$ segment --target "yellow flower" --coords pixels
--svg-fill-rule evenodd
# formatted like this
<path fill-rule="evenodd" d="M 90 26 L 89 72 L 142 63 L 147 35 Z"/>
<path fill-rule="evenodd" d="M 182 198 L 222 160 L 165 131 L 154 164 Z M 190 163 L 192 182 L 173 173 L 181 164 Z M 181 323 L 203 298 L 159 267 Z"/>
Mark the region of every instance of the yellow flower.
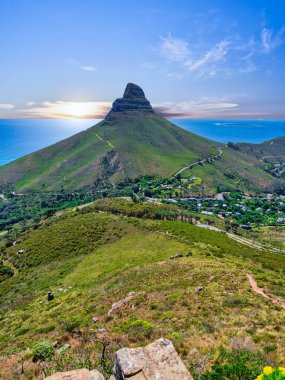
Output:
<path fill-rule="evenodd" d="M 258 376 L 255 380 L 262 380 L 263 378 L 263 374 L 262 374 Z"/>
<path fill-rule="evenodd" d="M 270 366 L 266 366 L 265 368 L 264 366 L 263 373 L 263 374 L 268 375 L 269 375 L 273 372 L 273 368 Z"/>
<path fill-rule="evenodd" d="M 284 373 L 285 373 L 285 367 L 278 367 L 281 372 Z"/>

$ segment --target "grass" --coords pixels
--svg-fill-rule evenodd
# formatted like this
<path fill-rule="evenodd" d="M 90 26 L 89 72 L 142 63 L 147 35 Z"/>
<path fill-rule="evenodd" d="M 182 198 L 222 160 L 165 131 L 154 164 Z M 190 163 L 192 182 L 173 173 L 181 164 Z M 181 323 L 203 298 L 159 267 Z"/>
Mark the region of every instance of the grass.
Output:
<path fill-rule="evenodd" d="M 70 211 L 50 219 L 36 230 L 20 235 L 18 246 L 6 249 L 4 253 L 5 259 L 13 263 L 19 272 L 12 277 L 0 283 L 0 348 L 3 357 L 0 361 L 0 367 L 6 368 L 11 361 L 16 369 L 23 356 L 26 379 L 39 378 L 45 373 L 77 367 L 82 365 L 100 368 L 107 373 L 114 351 L 123 346 L 135 346 L 142 345 L 162 336 L 172 340 L 185 363 L 198 378 L 212 370 L 212 364 L 225 365 L 231 356 L 222 355 L 222 347 L 229 352 L 236 350 L 258 354 L 260 359 L 257 369 L 261 371 L 263 365 L 280 365 L 284 356 L 285 315 L 283 310 L 252 292 L 246 278 L 248 271 L 253 272 L 259 285 L 272 292 L 284 289 L 284 276 L 285 260 L 283 256 L 260 252 L 241 245 L 220 234 L 180 222 L 160 221 L 94 212 L 91 207 L 81 212 Z M 33 363 L 28 350 L 43 341 L 57 342 L 59 349 L 66 341 L 71 346 L 66 353 L 55 353 L 44 366 L 39 362 Z M 125 298 L 131 292 L 137 292 L 134 298 L 117 310 L 114 319 L 107 316 L 113 303 Z M 53 301 L 46 302 L 46 290 L 52 290 L 55 297 Z M 183 253 L 184 257 L 170 261 L 169 257 L 179 252 Z M 104 345 L 106 346 L 106 362 L 99 359 Z M 10 379 L 7 369 L 0 374 L 1 379 Z M 21 256 L 17 254 L 17 247 L 23 247 L 27 252 Z M 200 285 L 204 290 L 197 295 L 196 289 Z M 185 257 L 189 250 L 194 256 Z M 7 362 L 7 354 L 13 354 Z M 99 321 L 94 324 L 93 317 Z"/>

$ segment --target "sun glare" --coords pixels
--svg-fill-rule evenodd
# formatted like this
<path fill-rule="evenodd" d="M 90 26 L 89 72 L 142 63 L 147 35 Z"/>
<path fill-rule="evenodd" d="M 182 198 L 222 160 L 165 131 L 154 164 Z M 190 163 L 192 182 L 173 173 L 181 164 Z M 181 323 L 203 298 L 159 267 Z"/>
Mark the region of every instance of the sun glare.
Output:
<path fill-rule="evenodd" d="M 94 104 L 90 103 L 82 103 L 73 102 L 66 104 L 66 114 L 72 117 L 79 118 L 90 115 L 94 112 Z"/>

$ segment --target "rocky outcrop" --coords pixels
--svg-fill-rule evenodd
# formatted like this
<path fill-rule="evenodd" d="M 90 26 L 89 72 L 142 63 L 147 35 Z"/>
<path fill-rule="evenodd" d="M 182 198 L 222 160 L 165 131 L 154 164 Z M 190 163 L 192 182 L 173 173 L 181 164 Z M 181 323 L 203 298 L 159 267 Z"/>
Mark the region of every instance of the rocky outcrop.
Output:
<path fill-rule="evenodd" d="M 127 379 L 138 380 L 188 380 L 193 380 L 191 375 L 178 355 L 171 341 L 164 339 L 160 339 L 142 348 L 142 347 L 133 349 L 125 348 L 120 349 L 115 355 L 114 376 L 116 380 L 123 380 Z"/>
<path fill-rule="evenodd" d="M 90 370 L 83 368 L 85 369 L 81 369 L 65 372 L 59 372 L 52 375 L 46 378 L 46 380 L 104 380 L 103 376 L 99 371 L 95 370 L 89 371 Z"/>
<path fill-rule="evenodd" d="M 124 93 L 123 98 L 119 98 L 115 100 L 110 111 L 109 116 L 113 112 L 119 112 L 137 110 L 154 113 L 149 101 L 145 97 L 145 95 L 142 89 L 138 86 L 132 83 L 128 83 Z"/>
<path fill-rule="evenodd" d="M 132 349 L 128 348 L 123 348 L 116 352 L 113 374 L 108 380 L 125 380 L 129 379 L 134 380 L 193 380 L 193 378 L 183 363 L 170 340 L 161 338 L 150 344 L 145 347 L 141 347 Z M 90 371 L 87 369 L 80 369 L 67 372 L 57 373 L 46 378 L 46 380 L 105 380 L 102 374 L 96 370 Z"/>

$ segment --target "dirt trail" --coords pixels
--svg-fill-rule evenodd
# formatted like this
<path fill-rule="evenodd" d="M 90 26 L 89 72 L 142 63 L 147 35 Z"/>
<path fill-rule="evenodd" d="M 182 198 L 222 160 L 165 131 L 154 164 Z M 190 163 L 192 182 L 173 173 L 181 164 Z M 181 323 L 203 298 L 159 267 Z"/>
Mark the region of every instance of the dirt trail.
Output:
<path fill-rule="evenodd" d="M 110 142 L 107 140 L 105 140 L 102 138 L 96 133 L 89 130 L 88 131 L 88 132 L 94 135 L 100 140 L 103 142 L 107 143 L 110 147 L 114 148 L 116 147 L 112 145 L 111 142 Z"/>
<path fill-rule="evenodd" d="M 247 276 L 249 283 L 252 289 L 256 294 L 260 295 L 267 300 L 271 301 L 273 304 L 277 304 L 281 306 L 284 310 L 285 308 L 285 300 L 284 300 L 281 298 L 276 297 L 267 295 L 262 288 L 259 287 L 256 282 L 252 274 L 248 272 Z"/>

